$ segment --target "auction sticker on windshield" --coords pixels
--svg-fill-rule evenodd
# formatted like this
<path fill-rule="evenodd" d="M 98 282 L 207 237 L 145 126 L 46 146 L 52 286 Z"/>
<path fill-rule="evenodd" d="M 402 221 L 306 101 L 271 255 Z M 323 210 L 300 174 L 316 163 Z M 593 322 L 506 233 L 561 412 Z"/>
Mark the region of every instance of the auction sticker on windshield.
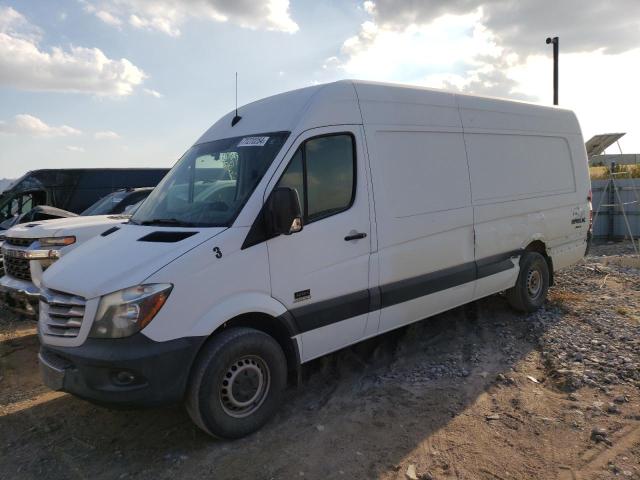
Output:
<path fill-rule="evenodd" d="M 238 147 L 245 147 L 258 146 L 260 147 L 265 145 L 269 138 L 268 136 L 259 136 L 255 137 L 245 137 L 239 142 Z"/>

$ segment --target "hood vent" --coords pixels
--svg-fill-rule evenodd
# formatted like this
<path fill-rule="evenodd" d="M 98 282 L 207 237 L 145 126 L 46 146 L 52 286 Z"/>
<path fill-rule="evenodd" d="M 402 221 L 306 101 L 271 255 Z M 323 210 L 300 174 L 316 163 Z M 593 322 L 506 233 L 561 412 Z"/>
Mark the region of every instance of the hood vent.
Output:
<path fill-rule="evenodd" d="M 105 237 L 119 230 L 120 228 L 116 226 L 115 226 L 111 228 L 110 228 L 102 233 L 101 236 L 104 237 Z"/>
<path fill-rule="evenodd" d="M 194 235 L 199 232 L 179 231 L 157 231 L 149 234 L 139 239 L 138 241 L 150 242 L 169 243 L 175 243 L 181 241 Z"/>

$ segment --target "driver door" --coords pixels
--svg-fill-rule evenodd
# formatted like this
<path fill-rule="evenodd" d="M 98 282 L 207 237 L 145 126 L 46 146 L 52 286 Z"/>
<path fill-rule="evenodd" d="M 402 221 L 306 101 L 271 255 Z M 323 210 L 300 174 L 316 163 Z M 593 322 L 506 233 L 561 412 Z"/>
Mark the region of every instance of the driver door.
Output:
<path fill-rule="evenodd" d="M 358 341 L 364 337 L 369 311 L 369 268 L 371 245 L 371 230 L 369 196 L 361 127 L 360 126 L 313 129 L 294 145 L 293 152 L 274 186 L 293 187 L 298 193 L 303 213 L 303 230 L 290 235 L 281 235 L 267 241 L 271 280 L 272 296 L 285 305 L 295 318 L 302 346 L 301 359 L 306 361 Z"/>

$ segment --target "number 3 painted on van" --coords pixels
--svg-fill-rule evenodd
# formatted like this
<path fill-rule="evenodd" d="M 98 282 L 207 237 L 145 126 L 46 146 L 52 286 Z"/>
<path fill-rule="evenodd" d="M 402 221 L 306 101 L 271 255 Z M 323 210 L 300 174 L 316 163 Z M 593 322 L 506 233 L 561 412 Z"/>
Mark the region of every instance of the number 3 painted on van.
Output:
<path fill-rule="evenodd" d="M 215 254 L 216 258 L 218 258 L 218 259 L 222 257 L 222 253 L 219 247 L 215 247 L 214 246 L 213 251 Z"/>

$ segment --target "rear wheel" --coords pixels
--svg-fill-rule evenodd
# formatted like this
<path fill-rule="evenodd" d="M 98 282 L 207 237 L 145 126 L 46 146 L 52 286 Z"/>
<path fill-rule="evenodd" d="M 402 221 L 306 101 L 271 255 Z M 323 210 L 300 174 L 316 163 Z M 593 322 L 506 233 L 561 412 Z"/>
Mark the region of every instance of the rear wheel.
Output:
<path fill-rule="evenodd" d="M 524 312 L 533 312 L 542 306 L 545 302 L 549 284 L 549 269 L 546 259 L 540 254 L 536 252 L 525 252 L 520 259 L 520 272 L 515 286 L 506 292 L 507 299 L 512 307 L 517 310 Z"/>
<path fill-rule="evenodd" d="M 224 438 L 237 438 L 245 436 L 257 430 L 269 420 L 280 404 L 286 383 L 286 360 L 280 345 L 270 336 L 260 331 L 248 328 L 231 328 L 217 335 L 206 345 L 201 353 L 192 373 L 186 400 L 187 410 L 193 421 L 203 430 L 213 436 Z"/>

